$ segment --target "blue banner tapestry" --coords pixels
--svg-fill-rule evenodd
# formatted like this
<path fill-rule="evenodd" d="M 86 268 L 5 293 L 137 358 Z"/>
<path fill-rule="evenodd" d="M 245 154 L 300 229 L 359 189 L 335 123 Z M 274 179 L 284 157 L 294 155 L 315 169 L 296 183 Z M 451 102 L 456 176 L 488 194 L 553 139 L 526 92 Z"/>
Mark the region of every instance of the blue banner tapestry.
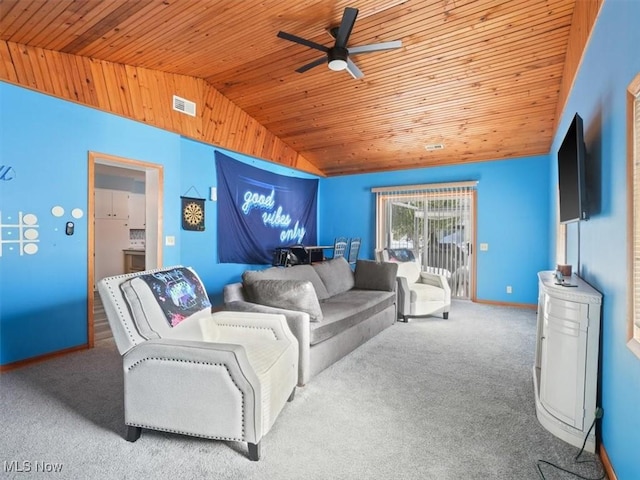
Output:
<path fill-rule="evenodd" d="M 279 247 L 297 244 L 313 245 L 317 244 L 317 202 L 318 180 L 283 176 L 244 164 L 215 151 L 218 197 L 217 201 L 218 221 L 217 233 L 219 263 L 268 264 L 272 262 L 274 250 Z"/>

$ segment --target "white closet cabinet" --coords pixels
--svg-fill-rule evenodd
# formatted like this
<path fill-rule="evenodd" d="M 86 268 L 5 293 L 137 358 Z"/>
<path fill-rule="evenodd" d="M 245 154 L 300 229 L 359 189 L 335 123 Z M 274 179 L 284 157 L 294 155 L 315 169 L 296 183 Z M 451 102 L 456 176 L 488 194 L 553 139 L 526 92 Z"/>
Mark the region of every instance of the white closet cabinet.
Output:
<path fill-rule="evenodd" d="M 602 295 L 592 287 L 575 275 L 565 281 L 575 286 L 557 285 L 553 272 L 539 272 L 539 295 L 537 321 L 537 335 L 534 372 L 536 411 L 540 423 L 553 434 L 575 446 L 581 447 L 596 414 L 600 322 Z M 591 430 L 584 449 L 591 452 L 595 451 L 595 431 Z"/>
<path fill-rule="evenodd" d="M 129 227 L 133 229 L 145 229 L 146 223 L 146 217 L 145 194 L 130 193 L 128 202 L 129 214 Z"/>
<path fill-rule="evenodd" d="M 129 214 L 129 192 L 124 191 L 98 188 L 96 188 L 94 192 L 95 200 L 95 219 L 109 219 L 128 220 Z"/>

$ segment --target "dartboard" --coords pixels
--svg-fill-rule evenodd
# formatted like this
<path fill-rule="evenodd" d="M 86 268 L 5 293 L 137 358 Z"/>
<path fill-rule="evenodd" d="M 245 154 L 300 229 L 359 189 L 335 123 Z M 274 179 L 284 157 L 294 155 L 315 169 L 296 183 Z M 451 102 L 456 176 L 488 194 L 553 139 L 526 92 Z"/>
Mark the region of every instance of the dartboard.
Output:
<path fill-rule="evenodd" d="M 202 221 L 204 217 L 202 209 L 197 203 L 190 203 L 185 206 L 183 214 L 184 216 L 184 220 L 189 224 L 194 226 L 199 225 Z"/>
<path fill-rule="evenodd" d="M 182 200 L 182 227 L 186 230 L 204 231 L 204 222 L 205 218 L 204 211 L 204 200 L 200 199 L 190 199 L 183 197 Z"/>

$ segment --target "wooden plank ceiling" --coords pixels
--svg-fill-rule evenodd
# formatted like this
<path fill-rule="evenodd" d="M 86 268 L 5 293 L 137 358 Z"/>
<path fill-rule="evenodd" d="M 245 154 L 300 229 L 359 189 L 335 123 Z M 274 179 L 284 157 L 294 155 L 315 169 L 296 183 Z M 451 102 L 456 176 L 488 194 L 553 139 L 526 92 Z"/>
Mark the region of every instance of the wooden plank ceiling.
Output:
<path fill-rule="evenodd" d="M 591 10 L 580 17 L 583 40 L 572 60 L 566 57 L 571 45 L 572 20 L 577 0 L 260 0 L 164 0 L 0 0 L 0 78 L 129 116 L 205 141 L 329 176 L 499 159 L 548 153 L 567 88 L 562 86 L 563 75 L 570 83 L 573 73 L 565 62 L 577 63 L 595 16 L 601 0 L 589 0 Z M 330 47 L 333 41 L 326 29 L 338 25 L 346 6 L 360 9 L 348 46 L 402 40 L 403 48 L 351 57 L 366 76 L 356 81 L 346 72 L 333 72 L 323 64 L 300 75 L 295 69 L 323 55 L 319 51 L 275 37 L 279 29 Z M 155 104 L 154 89 L 174 92 L 198 103 L 198 118 L 170 122 L 165 118 L 176 113 Z M 430 144 L 443 144 L 443 149 L 427 151 Z M 249 141 L 243 130 L 263 139 Z M 133 81 L 138 82 L 140 93 L 134 96 Z"/>

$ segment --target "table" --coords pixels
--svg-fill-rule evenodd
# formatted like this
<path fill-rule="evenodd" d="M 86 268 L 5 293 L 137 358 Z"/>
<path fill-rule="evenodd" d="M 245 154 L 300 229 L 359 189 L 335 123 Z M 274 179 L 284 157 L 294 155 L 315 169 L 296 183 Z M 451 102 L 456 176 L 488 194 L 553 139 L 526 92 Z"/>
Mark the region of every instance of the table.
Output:
<path fill-rule="evenodd" d="M 304 249 L 307 254 L 307 262 L 310 264 L 316 261 L 324 261 L 324 249 L 334 249 L 333 245 L 315 245 L 313 246 L 304 246 Z"/>
<path fill-rule="evenodd" d="M 313 245 L 309 246 L 303 245 L 298 246 L 278 247 L 275 251 L 273 265 L 276 266 L 289 266 L 287 253 L 290 252 L 301 258 L 301 262 L 307 264 L 312 264 L 313 262 L 324 261 L 324 249 L 334 249 L 333 245 Z"/>
<path fill-rule="evenodd" d="M 143 271 L 145 270 L 145 250 L 139 249 L 123 249 L 124 259 L 124 268 L 125 274 Z"/>

